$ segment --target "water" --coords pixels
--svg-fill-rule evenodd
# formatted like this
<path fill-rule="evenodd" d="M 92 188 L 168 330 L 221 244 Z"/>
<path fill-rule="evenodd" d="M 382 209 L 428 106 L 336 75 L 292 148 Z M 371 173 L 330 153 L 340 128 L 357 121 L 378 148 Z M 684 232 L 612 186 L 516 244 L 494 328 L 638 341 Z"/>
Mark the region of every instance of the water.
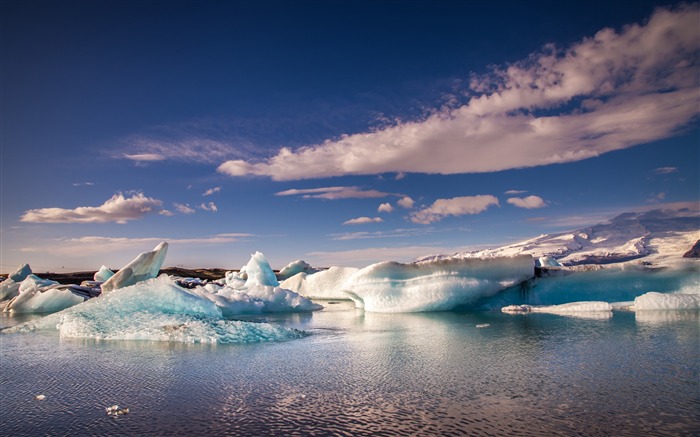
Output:
<path fill-rule="evenodd" d="M 315 313 L 277 315 L 254 319 L 304 330 L 312 335 L 291 341 L 237 345 L 210 345 L 141 341 L 102 341 L 59 338 L 55 331 L 0 335 L 0 430 L 3 435 L 261 435 L 682 435 L 700 434 L 700 315 L 698 311 L 651 312 L 637 315 L 630 312 L 615 312 L 612 318 L 588 319 L 543 314 L 509 315 L 496 312 L 456 312 L 409 314 L 373 314 L 354 309 L 351 303 L 326 304 L 324 310 Z M 104 408 L 115 404 L 129 408 L 129 415 L 109 417 Z M 3 314 L 2 327 L 19 322 Z M 42 401 L 34 399 L 40 393 L 47 397 Z"/>

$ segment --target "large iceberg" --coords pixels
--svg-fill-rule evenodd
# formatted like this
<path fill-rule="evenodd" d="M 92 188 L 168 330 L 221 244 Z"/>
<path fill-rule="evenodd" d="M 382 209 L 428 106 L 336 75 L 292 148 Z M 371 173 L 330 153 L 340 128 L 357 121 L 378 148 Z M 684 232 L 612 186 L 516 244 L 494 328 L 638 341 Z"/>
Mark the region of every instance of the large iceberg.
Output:
<path fill-rule="evenodd" d="M 355 303 L 357 307 L 370 312 L 413 312 L 450 310 L 475 301 L 479 298 L 492 295 L 499 291 L 534 277 L 534 260 L 529 254 L 511 257 L 477 258 L 470 259 L 458 258 L 425 261 L 409 264 L 403 264 L 395 262 L 384 262 L 371 265 L 356 272 L 345 281 L 342 288 Z"/>
<path fill-rule="evenodd" d="M 341 299 L 345 300 L 349 299 L 349 295 L 343 291 L 344 284 L 346 280 L 360 269 L 349 267 L 343 267 L 333 266 L 328 269 L 314 273 L 301 272 L 283 281 L 280 285 L 284 288 L 292 290 L 306 297 L 318 299 Z"/>
<path fill-rule="evenodd" d="M 142 253 L 112 276 L 107 279 L 101 286 L 102 292 L 106 293 L 116 289 L 136 284 L 138 282 L 156 277 L 158 274 L 167 254 L 168 245 L 167 242 L 162 242 L 151 251 Z"/>
<path fill-rule="evenodd" d="M 18 325 L 2 332 L 19 332 L 57 329 L 62 337 L 85 338 L 104 340 L 132 340 L 173 341 L 193 343 L 239 343 L 287 340 L 306 336 L 302 331 L 260 323 L 224 320 L 221 309 L 215 302 L 187 289 L 180 287 L 166 274 L 158 278 L 140 282 L 135 285 L 119 289 L 84 303 L 34 321 Z"/>

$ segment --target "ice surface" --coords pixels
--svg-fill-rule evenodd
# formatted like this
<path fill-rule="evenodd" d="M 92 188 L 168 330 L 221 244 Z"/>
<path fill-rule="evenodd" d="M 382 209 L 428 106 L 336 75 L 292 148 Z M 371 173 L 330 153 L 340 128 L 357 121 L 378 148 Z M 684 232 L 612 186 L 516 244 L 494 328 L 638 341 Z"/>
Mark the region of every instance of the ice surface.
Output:
<path fill-rule="evenodd" d="M 307 297 L 319 299 L 341 299 L 345 300 L 349 299 L 348 294 L 343 291 L 343 285 L 347 279 L 360 269 L 356 269 L 358 268 L 333 266 L 328 269 L 311 274 L 303 272 L 289 278 L 281 283 L 281 287 L 289 289 Z"/>
<path fill-rule="evenodd" d="M 318 272 L 319 270 L 314 268 L 309 264 L 302 260 L 297 260 L 290 263 L 279 271 L 278 278 L 282 280 L 285 280 L 303 272 L 303 273 L 310 274 Z"/>
<path fill-rule="evenodd" d="M 162 241 L 153 251 L 142 253 L 112 276 L 105 282 L 101 286 L 103 294 L 113 290 L 135 284 L 141 281 L 153 278 L 157 276 L 167 254 L 168 244 Z"/>
<path fill-rule="evenodd" d="M 87 338 L 105 340 L 135 340 L 172 341 L 196 343 L 238 343 L 287 340 L 304 336 L 302 331 L 260 323 L 224 320 L 220 309 L 214 301 L 195 292 L 179 287 L 169 276 L 163 275 L 159 278 L 142 281 L 135 285 L 122 288 L 41 319 L 14 327 L 4 332 L 18 332 L 42 329 L 58 329 L 62 337 Z"/>
<path fill-rule="evenodd" d="M 278 287 L 279 283 L 274 273 L 267 260 L 261 252 L 257 252 L 252 255 L 250 260 L 246 266 L 247 279 L 245 285 L 247 287 L 255 286 L 257 285 Z"/>
<path fill-rule="evenodd" d="M 472 259 L 456 258 L 407 264 L 392 262 L 384 262 L 371 265 L 356 272 L 345 281 L 342 287 L 358 307 L 370 312 L 413 312 L 449 310 L 459 306 L 468 304 L 482 297 L 492 295 L 499 291 L 534 277 L 534 262 L 530 254 L 512 257 L 499 257 L 484 259 Z"/>
<path fill-rule="evenodd" d="M 115 274 L 110 269 L 103 265 L 102 265 L 98 271 L 94 274 L 93 278 L 95 282 L 105 282 Z"/>
<path fill-rule="evenodd" d="M 635 311 L 656 310 L 700 310 L 700 294 L 668 293 L 649 292 L 635 299 L 633 308 Z"/>

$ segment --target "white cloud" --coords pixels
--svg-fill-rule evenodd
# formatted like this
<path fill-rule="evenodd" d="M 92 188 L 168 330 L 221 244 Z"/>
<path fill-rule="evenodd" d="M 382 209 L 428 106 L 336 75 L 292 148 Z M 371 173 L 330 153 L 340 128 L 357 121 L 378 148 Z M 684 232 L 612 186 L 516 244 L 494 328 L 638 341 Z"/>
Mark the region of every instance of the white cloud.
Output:
<path fill-rule="evenodd" d="M 78 183 L 73 183 L 72 185 L 77 187 L 82 186 L 92 186 L 96 185 L 92 182 L 76 182 Z"/>
<path fill-rule="evenodd" d="M 504 194 L 509 195 L 517 195 L 526 193 L 528 191 L 522 190 L 509 190 L 504 193 Z"/>
<path fill-rule="evenodd" d="M 218 187 L 211 188 L 205 191 L 202 195 L 204 196 L 208 196 L 212 195 L 221 191 L 221 187 L 220 186 Z"/>
<path fill-rule="evenodd" d="M 209 203 L 204 203 L 200 204 L 199 208 L 205 211 L 213 212 L 217 212 L 218 210 L 218 208 L 214 202 L 207 202 Z"/>
<path fill-rule="evenodd" d="M 415 203 L 413 199 L 407 196 L 403 196 L 397 203 L 398 205 L 404 207 L 402 208 L 410 209 L 414 206 L 414 202 Z"/>
<path fill-rule="evenodd" d="M 137 161 L 158 161 L 167 160 L 191 162 L 206 163 L 210 164 L 217 163 L 232 157 L 241 156 L 242 152 L 228 143 L 199 137 L 187 137 L 183 139 L 157 139 L 145 137 L 134 136 L 125 140 L 128 149 L 133 150 L 135 153 L 123 153 L 119 157 Z"/>
<path fill-rule="evenodd" d="M 139 219 L 149 213 L 161 210 L 162 202 L 156 199 L 147 197 L 140 193 L 133 194 L 130 198 L 125 198 L 121 192 L 113 196 L 100 206 L 94 207 L 78 207 L 74 209 L 54 208 L 45 208 L 28 210 L 21 216 L 20 221 L 34 223 L 101 223 L 114 222 L 123 224 L 130 220 Z"/>
<path fill-rule="evenodd" d="M 387 193 L 374 190 L 364 190 L 358 187 L 351 186 L 349 187 L 344 187 L 328 187 L 308 189 L 291 189 L 275 193 L 276 196 L 284 196 L 299 195 L 305 198 L 313 198 L 331 200 L 354 198 L 377 198 L 389 196 L 392 193 Z"/>
<path fill-rule="evenodd" d="M 507 203 L 511 204 L 517 207 L 529 209 L 541 208 L 547 206 L 543 199 L 538 196 L 532 195 L 523 198 L 519 198 L 515 197 L 507 199 Z"/>
<path fill-rule="evenodd" d="M 204 245 L 227 244 L 238 242 L 244 238 L 255 237 L 251 234 L 235 233 L 221 234 L 198 238 L 164 238 L 160 237 L 138 238 L 116 237 L 87 236 L 76 238 L 64 238 L 53 241 L 49 244 L 22 247 L 21 252 L 37 252 L 48 253 L 52 255 L 71 256 L 82 256 L 94 254 L 112 254 L 119 251 L 126 251 L 130 254 L 141 251 L 151 250 L 156 245 L 163 241 L 167 241 L 171 246 L 188 245 Z"/>
<path fill-rule="evenodd" d="M 168 159 L 163 155 L 155 153 L 128 154 L 124 153 L 123 157 L 130 160 L 140 162 L 145 162 L 162 161 Z"/>
<path fill-rule="evenodd" d="M 658 175 L 665 174 L 669 174 L 673 173 L 678 172 L 678 168 L 676 167 L 659 167 L 661 168 L 657 168 L 652 171 L 655 174 L 660 174 Z"/>
<path fill-rule="evenodd" d="M 383 203 L 381 204 L 380 204 L 377 210 L 381 213 L 381 212 L 390 213 L 393 211 L 393 208 L 390 203 Z"/>
<path fill-rule="evenodd" d="M 486 210 L 491 206 L 498 206 L 499 202 L 497 198 L 491 195 L 479 195 L 475 196 L 469 196 L 457 197 L 449 199 L 438 199 L 430 206 L 420 210 L 411 213 L 410 218 L 412 222 L 420 224 L 427 224 L 439 221 L 448 216 L 457 216 L 478 214 Z"/>
<path fill-rule="evenodd" d="M 354 134 L 297 149 L 283 148 L 273 157 L 260 161 L 231 160 L 220 165 L 217 171 L 234 176 L 254 175 L 270 177 L 275 180 L 295 180 L 338 176 L 412 172 L 446 174 L 488 172 L 577 161 L 671 136 L 698 116 L 698 53 L 700 49 L 700 6 L 693 4 L 672 9 L 658 9 L 645 25 L 630 25 L 619 31 L 605 29 L 565 49 L 550 45 L 521 61 L 494 70 L 492 74 L 472 77 L 470 84 L 473 97 L 463 106 L 438 110 L 424 120 L 403 122 L 374 131 Z"/>
<path fill-rule="evenodd" d="M 187 204 L 174 203 L 174 208 L 175 206 L 176 211 L 182 214 L 192 214 L 196 211 Z"/>
<path fill-rule="evenodd" d="M 356 225 L 360 224 L 377 223 L 383 222 L 383 219 L 379 217 L 369 218 L 371 217 L 361 217 L 357 218 L 351 219 L 343 223 L 343 225 Z"/>

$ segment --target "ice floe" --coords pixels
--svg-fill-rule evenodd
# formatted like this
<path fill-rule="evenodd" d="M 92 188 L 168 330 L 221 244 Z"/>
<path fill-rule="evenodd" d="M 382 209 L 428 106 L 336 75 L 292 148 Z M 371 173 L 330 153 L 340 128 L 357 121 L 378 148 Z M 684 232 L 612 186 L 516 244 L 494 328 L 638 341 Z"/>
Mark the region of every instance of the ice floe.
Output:
<path fill-rule="evenodd" d="M 678 293 L 667 293 L 649 292 L 634 299 L 633 311 L 666 310 L 700 310 L 700 294 Z"/>

